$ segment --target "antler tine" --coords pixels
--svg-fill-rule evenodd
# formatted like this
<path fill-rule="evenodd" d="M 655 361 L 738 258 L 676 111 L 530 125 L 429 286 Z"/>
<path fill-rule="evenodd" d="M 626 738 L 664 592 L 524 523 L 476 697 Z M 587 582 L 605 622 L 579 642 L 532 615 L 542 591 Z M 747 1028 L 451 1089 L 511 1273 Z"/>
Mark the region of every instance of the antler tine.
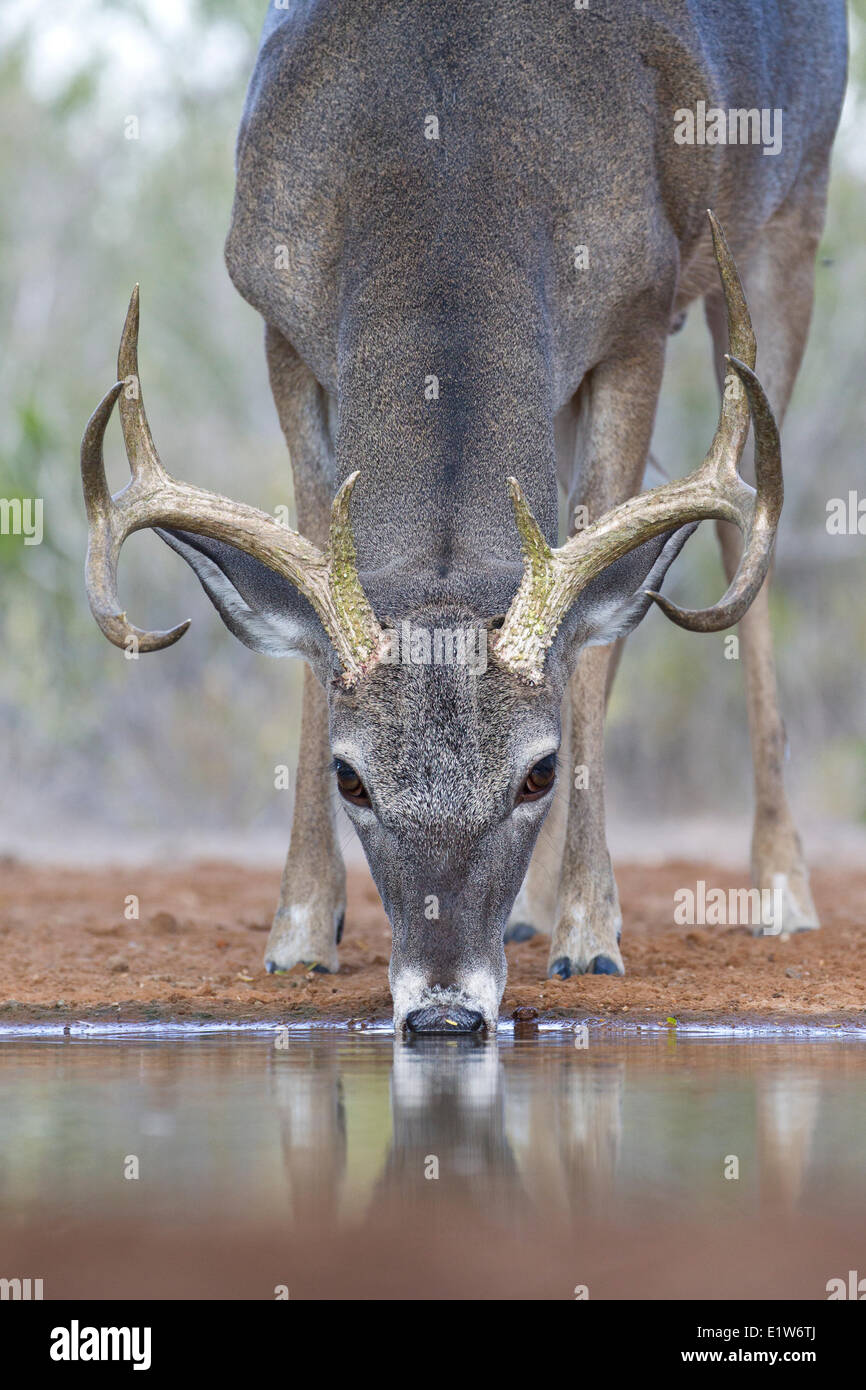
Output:
<path fill-rule="evenodd" d="M 720 631 L 739 622 L 759 592 L 771 562 L 776 529 L 782 508 L 784 491 L 778 430 L 769 403 L 754 371 L 757 348 L 749 311 L 737 269 L 720 224 L 708 209 L 715 254 L 726 302 L 729 352 L 724 358 L 736 376 L 726 375 L 717 431 L 707 459 L 713 461 L 720 489 L 740 496 L 735 518 L 745 542 L 737 571 L 721 601 L 705 609 L 685 610 L 655 591 L 646 591 L 669 619 L 687 630 L 701 632 Z M 756 491 L 743 482 L 737 471 L 748 434 L 750 417 L 754 423 Z M 745 390 L 730 389 L 737 379 Z"/>
<path fill-rule="evenodd" d="M 711 210 L 707 210 L 716 262 L 724 294 L 727 324 L 729 356 L 743 362 L 750 370 L 755 371 L 757 347 L 750 315 L 739 275 L 721 226 Z M 748 435 L 750 416 L 747 397 L 742 391 L 724 389 L 722 396 L 719 423 L 712 447 L 721 445 L 725 452 L 721 465 L 733 476 L 737 474 L 737 465 Z M 725 386 L 730 381 L 727 376 Z"/>
<path fill-rule="evenodd" d="M 756 491 L 737 478 L 742 493 L 738 515 L 733 518 L 744 536 L 744 549 L 735 575 L 722 599 L 716 604 L 704 609 L 694 610 L 683 609 L 659 593 L 645 590 L 671 621 L 688 630 L 702 632 L 720 631 L 739 622 L 748 610 L 762 586 L 771 562 L 776 530 L 783 503 L 783 485 L 779 434 L 770 406 L 758 379 L 746 364 L 726 354 L 726 359 L 733 368 L 745 389 L 749 412 L 754 423 L 756 443 L 755 447 Z"/>
<path fill-rule="evenodd" d="M 189 619 L 167 631 L 145 631 L 130 623 L 125 612 L 121 611 L 117 591 L 116 574 L 119 551 L 129 529 L 122 521 L 122 514 L 107 485 L 103 455 L 104 435 L 116 401 L 124 389 L 125 382 L 119 380 L 111 388 L 92 415 L 85 430 L 81 450 L 81 470 L 89 532 L 86 566 L 86 589 L 93 616 L 106 637 L 116 646 L 137 651 L 154 651 L 170 646 L 182 636 L 189 626 Z"/>
<path fill-rule="evenodd" d="M 725 297 L 730 352 L 754 371 L 757 347 L 747 303 L 735 262 L 729 248 L 722 228 L 712 211 L 708 209 L 707 216 L 710 224 L 714 253 Z"/>
<path fill-rule="evenodd" d="M 124 442 L 133 476 L 149 475 L 153 481 L 160 480 L 166 475 L 153 441 L 145 410 L 139 374 L 138 357 L 138 342 L 140 315 L 140 291 L 138 283 L 133 288 L 119 345 L 117 363 L 117 378 L 125 387 L 119 399 L 119 411 Z"/>
<path fill-rule="evenodd" d="M 361 660 L 364 668 L 376 660 L 383 635 L 359 580 L 350 516 L 350 500 L 361 471 L 357 470 L 346 478 L 333 499 L 329 530 L 329 562 L 330 590 L 340 630 L 349 634 L 352 643 L 358 651 L 366 653 Z"/>
<path fill-rule="evenodd" d="M 709 213 L 715 255 L 725 296 L 731 352 L 726 359 L 732 371 L 726 375 L 719 421 L 712 445 L 700 467 L 684 479 L 665 484 L 625 502 L 554 550 L 548 550 L 515 479 L 508 479 L 524 552 L 524 576 L 493 647 L 495 660 L 533 684 L 542 681 L 545 656 L 566 613 L 589 582 L 609 564 L 655 536 L 695 521 L 714 518 L 735 523 L 744 535 L 744 546 L 737 572 L 721 602 L 704 610 L 683 610 L 654 592 L 646 591 L 672 621 L 693 631 L 718 631 L 740 620 L 758 593 L 769 568 L 783 495 L 779 438 L 772 412 L 754 371 L 756 347 L 749 313 L 736 267 L 718 221 Z M 740 478 L 738 467 L 752 418 L 755 424 L 757 493 Z"/>
<path fill-rule="evenodd" d="M 118 603 L 116 580 L 117 559 L 124 540 L 135 531 L 148 527 L 187 530 L 233 545 L 291 581 L 314 608 L 344 668 L 344 681 L 351 683 L 377 660 L 383 635 L 358 578 L 348 505 L 357 474 L 348 478 L 334 498 L 329 553 L 324 555 L 311 542 L 257 509 L 179 481 L 165 471 L 157 453 L 146 418 L 138 374 L 137 350 L 139 302 L 137 286 L 130 301 L 118 356 L 119 381 L 111 388 L 88 423 L 82 444 L 81 467 L 90 535 L 86 573 L 88 598 L 97 623 L 111 642 L 124 648 L 133 638 L 138 651 L 154 651 L 170 645 L 186 632 L 188 621 L 168 631 L 146 632 L 132 625 Z M 133 476 L 125 487 L 112 497 L 106 483 L 102 450 L 104 434 L 114 406 L 119 399 L 124 441 Z"/>

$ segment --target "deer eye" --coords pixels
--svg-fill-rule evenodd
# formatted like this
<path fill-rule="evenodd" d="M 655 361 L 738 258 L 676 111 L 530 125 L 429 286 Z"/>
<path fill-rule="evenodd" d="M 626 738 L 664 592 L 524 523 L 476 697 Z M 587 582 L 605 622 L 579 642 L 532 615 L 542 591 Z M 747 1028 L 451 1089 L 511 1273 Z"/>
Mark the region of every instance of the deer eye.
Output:
<path fill-rule="evenodd" d="M 517 803 L 538 800 L 551 789 L 555 781 L 556 765 L 556 753 L 551 753 L 536 763 L 531 769 L 517 797 Z"/>
<path fill-rule="evenodd" d="M 337 757 L 334 764 L 338 787 L 342 796 L 348 801 L 359 806 L 370 806 L 370 798 L 359 775 L 351 765 Z"/>

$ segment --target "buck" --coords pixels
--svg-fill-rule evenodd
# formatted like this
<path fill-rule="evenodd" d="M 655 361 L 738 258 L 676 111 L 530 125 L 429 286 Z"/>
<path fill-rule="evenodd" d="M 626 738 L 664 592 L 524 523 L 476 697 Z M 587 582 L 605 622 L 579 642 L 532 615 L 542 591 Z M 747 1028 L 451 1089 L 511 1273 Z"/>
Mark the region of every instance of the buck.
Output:
<path fill-rule="evenodd" d="M 234 285 L 264 318 L 270 383 L 292 463 L 299 532 L 252 507 L 177 481 L 162 468 L 148 426 L 137 372 L 138 298 L 134 293 L 121 341 L 116 382 L 90 419 L 81 453 L 90 536 L 86 581 L 93 614 L 109 641 L 151 652 L 175 643 L 188 626 L 146 632 L 130 623 L 116 595 L 116 558 L 127 534 L 150 526 L 190 565 L 227 626 L 244 644 L 268 655 L 306 658 L 298 784 L 291 841 L 265 967 L 283 971 L 302 961 L 334 972 L 345 909 L 345 873 L 335 834 L 335 793 L 355 827 L 392 926 L 391 986 L 396 1026 L 419 1031 L 494 1029 L 506 975 L 505 941 L 539 929 L 551 933 L 550 974 L 622 973 L 620 906 L 605 839 L 602 740 L 606 693 L 622 640 L 654 604 L 681 627 L 706 634 L 740 623 L 757 794 L 751 866 L 758 889 L 782 888 L 783 931 L 818 926 L 804 859 L 783 786 L 784 731 L 778 708 L 766 588 L 783 494 L 778 433 L 806 340 L 832 141 L 844 88 L 844 6 L 738 0 L 698 9 L 682 0 L 591 5 L 359 0 L 270 10 L 237 141 L 237 190 L 225 256 Z M 720 423 L 697 470 L 641 493 L 669 332 L 700 299 L 709 322 L 721 391 Z M 697 103 L 728 109 L 784 110 L 784 147 L 769 160 L 759 145 L 679 144 L 674 114 Z M 717 521 L 729 588 L 709 609 L 685 610 L 658 592 L 666 572 L 700 520 Z M 412 629 L 475 630 L 487 646 L 484 666 L 383 660 L 386 633 L 407 621 Z M 133 478 L 112 498 L 105 482 L 101 441 L 116 402 Z M 590 522 L 558 544 L 558 486 Z M 545 817 L 562 866 L 556 876 L 533 853 Z M 752 421 L 755 489 L 738 471 Z M 759 382 L 753 319 L 764 348 Z"/>

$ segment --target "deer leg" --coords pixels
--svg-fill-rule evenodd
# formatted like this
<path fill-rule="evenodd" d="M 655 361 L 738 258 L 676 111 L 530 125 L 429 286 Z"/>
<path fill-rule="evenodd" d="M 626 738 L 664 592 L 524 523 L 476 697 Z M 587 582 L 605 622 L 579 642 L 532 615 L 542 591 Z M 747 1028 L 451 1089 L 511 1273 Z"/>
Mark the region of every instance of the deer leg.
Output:
<path fill-rule="evenodd" d="M 751 870 L 754 886 L 764 889 L 782 888 L 782 933 L 816 928 L 820 925 L 811 895 L 808 872 L 800 840 L 786 796 L 783 769 L 787 749 L 785 729 L 780 711 L 768 598 L 769 576 L 756 600 L 738 627 L 745 669 L 748 718 L 753 764 L 755 804 L 751 853 Z M 737 536 L 723 534 L 731 528 L 717 524 L 725 569 L 729 577 L 736 571 L 740 550 Z"/>
<path fill-rule="evenodd" d="M 571 786 L 570 767 L 571 700 L 567 691 L 561 705 L 561 743 L 558 757 L 557 782 L 553 804 L 540 832 L 525 878 L 511 912 L 505 934 L 505 942 L 527 940 L 539 932 L 551 936 L 555 923 Z M 572 488 L 579 412 L 576 396 L 560 411 L 555 420 L 555 433 L 558 477 L 564 490 L 568 492 Z"/>
<path fill-rule="evenodd" d="M 337 942 L 341 936 L 345 910 L 345 870 L 337 836 L 331 773 L 327 699 L 311 669 L 305 668 L 297 785 L 289 851 L 283 872 L 279 903 L 265 950 L 266 969 L 284 971 L 300 961 L 328 972 L 338 970 Z M 298 525 L 300 532 L 323 549 L 327 548 L 329 519 L 335 479 L 325 393 L 284 337 L 268 326 L 266 333 L 266 347 L 271 387 L 291 458 Z"/>
<path fill-rule="evenodd" d="M 625 973 L 619 946 L 622 922 L 617 889 L 606 841 L 605 822 L 603 743 L 605 699 L 610 652 L 608 648 L 592 648 L 582 652 L 570 684 L 572 710 L 571 759 L 572 777 L 557 917 L 550 950 L 548 973 L 566 978 L 577 973 Z"/>
<path fill-rule="evenodd" d="M 606 698 L 622 646 L 587 648 L 581 653 L 567 693 L 571 703 L 569 802 L 558 902 L 547 973 L 565 978 L 580 973 L 623 974 L 624 968 L 619 946 L 621 918 L 617 889 L 606 841 L 603 750 Z M 662 334 L 647 345 L 638 357 L 599 365 L 589 375 L 580 388 L 575 453 L 575 473 L 570 500 L 573 515 L 576 504 L 587 507 L 589 522 L 640 490 L 662 375 L 665 342 Z"/>
<path fill-rule="evenodd" d="M 562 703 L 561 718 L 562 738 L 558 762 L 558 779 L 554 803 L 541 831 L 523 883 L 510 915 L 504 942 L 528 940 L 539 932 L 550 936 L 555 924 L 572 782 L 571 773 L 571 724 L 572 696 L 567 691 Z M 557 448 L 560 474 L 569 490 L 576 443 L 577 410 L 570 405 L 557 420 Z M 605 706 L 608 701 L 624 648 L 624 638 L 613 644 L 606 677 Z M 667 477 L 653 460 L 651 475 L 643 477 L 643 489 L 651 488 Z"/>
<path fill-rule="evenodd" d="M 752 879 L 756 888 L 782 890 L 782 933 L 817 928 L 820 922 L 811 895 L 807 866 L 785 791 L 783 771 L 787 748 L 785 729 L 779 705 L 768 597 L 769 576 L 760 593 L 738 626 L 745 671 L 748 720 L 753 762 L 755 801 L 751 859 Z M 742 278 L 760 347 L 758 365 L 767 395 L 780 425 L 789 400 L 807 337 L 813 295 L 814 261 L 823 209 L 810 202 L 804 213 L 799 209 L 778 216 L 762 234 L 756 251 Z M 716 295 L 706 298 L 706 316 L 713 337 L 718 371 L 727 347 L 724 311 Z M 728 579 L 737 567 L 741 546 L 738 532 L 728 524 L 716 524 Z"/>

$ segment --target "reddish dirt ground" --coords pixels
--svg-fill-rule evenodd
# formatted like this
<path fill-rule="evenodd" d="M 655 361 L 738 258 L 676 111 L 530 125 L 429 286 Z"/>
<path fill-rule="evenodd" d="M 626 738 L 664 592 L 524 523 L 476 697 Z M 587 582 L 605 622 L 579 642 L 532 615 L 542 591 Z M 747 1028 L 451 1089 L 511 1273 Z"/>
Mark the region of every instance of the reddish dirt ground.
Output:
<path fill-rule="evenodd" d="M 44 1020 L 146 1020 L 370 1021 L 390 1018 L 387 971 L 391 933 L 367 870 L 350 870 L 347 920 L 338 975 L 314 973 L 299 967 L 285 975 L 267 976 L 262 954 L 279 885 L 279 872 L 221 863 L 127 869 L 75 870 L 3 862 L 0 895 L 0 1022 L 7 1024 Z M 739 887 L 743 881 L 707 863 L 672 862 L 658 867 L 620 865 L 618 875 L 623 912 L 626 977 L 584 976 L 565 981 L 545 979 L 549 941 L 542 937 L 508 946 L 509 978 L 500 1014 L 507 1019 L 519 1008 L 535 1008 L 542 1017 L 615 1018 L 624 1023 L 764 1019 L 866 1025 L 866 871 L 815 871 L 812 880 L 823 929 L 786 938 L 753 937 L 748 928 L 673 926 L 673 892 L 702 878 L 712 887 Z M 139 920 L 124 920 L 124 903 L 130 893 L 139 897 Z"/>

